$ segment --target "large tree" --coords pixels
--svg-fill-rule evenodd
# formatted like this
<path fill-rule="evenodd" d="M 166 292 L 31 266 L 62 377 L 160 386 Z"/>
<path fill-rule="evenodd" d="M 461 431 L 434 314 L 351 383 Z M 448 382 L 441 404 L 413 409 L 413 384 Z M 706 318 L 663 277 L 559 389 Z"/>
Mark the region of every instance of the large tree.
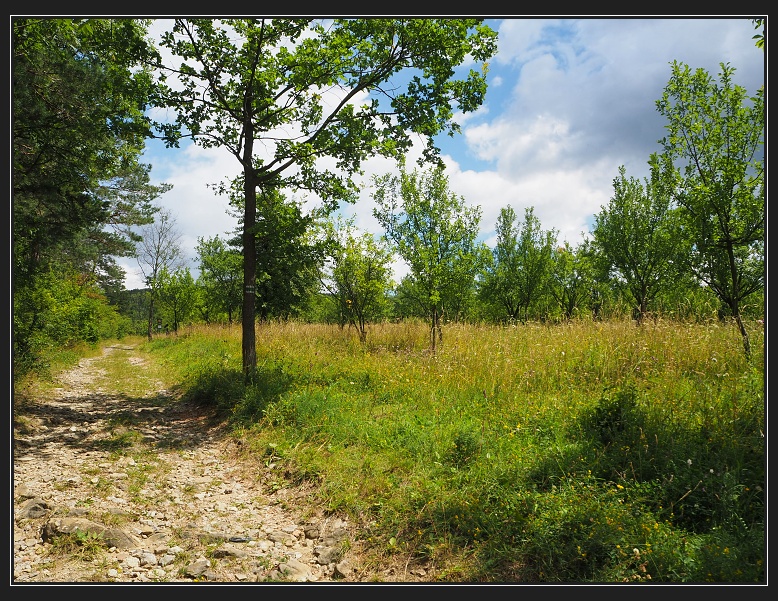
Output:
<path fill-rule="evenodd" d="M 633 307 L 633 311 L 639 322 L 646 317 L 654 300 L 663 289 L 673 284 L 679 274 L 683 243 L 677 211 L 671 209 L 672 201 L 670 188 L 663 184 L 661 171 L 653 156 L 651 167 L 652 176 L 641 181 L 633 177 L 627 177 L 625 166 L 619 166 L 619 176 L 613 180 L 614 195 L 595 217 L 592 248 L 606 265 L 614 287 L 623 291 Z"/>
<path fill-rule="evenodd" d="M 323 20 L 282 18 L 278 19 L 176 19 L 161 41 L 182 63 L 161 66 L 178 79 L 159 102 L 176 110 L 177 122 L 161 128 L 170 144 L 186 135 L 205 147 L 223 147 L 235 157 L 242 171 L 245 203 L 243 225 L 244 285 L 242 344 L 244 375 L 250 380 L 256 368 L 254 289 L 257 272 L 256 226 L 257 198 L 282 188 L 313 191 L 327 206 L 354 199 L 358 188 L 351 179 L 366 158 L 379 154 L 399 159 L 417 138 L 426 141 L 425 156 L 432 159 L 439 154 L 433 138 L 443 132 L 453 134 L 460 129 L 453 119 L 454 111 L 472 112 L 482 104 L 486 88 L 485 71 L 455 72 L 467 60 L 483 64 L 496 53 L 496 33 L 477 19 L 390 19 L 380 18 Z"/>
<path fill-rule="evenodd" d="M 403 286 L 405 291 L 413 293 L 430 321 L 430 348 L 434 353 L 442 338 L 442 320 L 446 308 L 457 305 L 457 297 L 474 287 L 476 274 L 483 268 L 488 256 L 488 248 L 477 240 L 481 215 L 481 208 L 465 206 L 464 198 L 452 192 L 442 166 L 436 166 L 424 172 L 415 169 L 409 173 L 401 161 L 399 175 L 390 174 L 374 177 L 376 207 L 373 214 L 385 230 L 385 236 L 410 268 L 410 285 Z"/>
<path fill-rule="evenodd" d="M 147 21 L 94 19 L 44 19 L 26 18 L 13 21 L 13 132 L 13 274 L 19 286 L 52 263 L 69 261 L 70 265 L 93 273 L 109 288 L 124 278 L 113 257 L 132 255 L 137 238 L 130 228 L 153 221 L 153 200 L 170 187 L 149 185 L 149 166 L 138 162 L 150 127 L 144 112 L 153 89 L 149 72 L 137 66 L 148 59 L 150 51 L 143 40 Z"/>
<path fill-rule="evenodd" d="M 750 339 L 740 314 L 743 299 L 763 289 L 765 278 L 765 217 L 764 145 L 765 123 L 764 85 L 753 96 L 733 82 L 734 68 L 721 62 L 718 82 L 703 69 L 692 71 L 688 65 L 673 61 L 671 78 L 656 105 L 659 113 L 667 118 L 667 136 L 659 141 L 663 148 L 664 162 L 676 166 L 669 168 L 676 180 L 674 199 L 681 208 L 686 232 L 693 246 L 690 266 L 697 279 L 713 290 L 736 322 L 742 336 L 746 356 L 750 354 Z"/>

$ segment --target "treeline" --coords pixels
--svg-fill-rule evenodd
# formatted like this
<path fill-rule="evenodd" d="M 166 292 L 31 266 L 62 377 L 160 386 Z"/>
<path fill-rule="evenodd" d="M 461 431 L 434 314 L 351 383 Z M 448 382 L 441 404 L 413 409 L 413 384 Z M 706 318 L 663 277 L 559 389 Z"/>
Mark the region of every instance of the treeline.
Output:
<path fill-rule="evenodd" d="M 611 200 L 598 215 L 589 238 L 575 248 L 541 225 L 529 206 L 522 215 L 509 205 L 501 208 L 494 249 L 477 241 L 482 212 L 451 191 L 434 139 L 440 132 L 457 133 L 451 103 L 465 113 L 479 108 L 486 90 L 485 64 L 496 51 L 496 33 L 476 19 L 342 19 L 325 29 L 313 19 L 175 20 L 160 44 L 188 66 L 168 65 L 148 37 L 149 19 L 13 19 L 13 190 L 12 249 L 14 378 L 44 366 L 52 349 L 135 333 L 175 332 L 188 323 L 241 322 L 246 377 L 257 367 L 253 325 L 258 321 L 290 318 L 348 324 L 364 341 L 370 323 L 416 317 L 429 321 L 431 349 L 441 343 L 446 321 L 524 322 L 529 320 L 608 319 L 613 317 L 699 319 L 732 317 L 740 329 L 747 355 L 751 349 L 743 318 L 764 316 L 764 86 L 751 95 L 732 81 L 736 69 L 722 63 L 718 82 L 704 71 L 674 62 L 670 81 L 656 104 L 668 122 L 660 151 L 648 158 L 652 176 L 641 182 L 619 170 Z M 174 147 L 185 137 L 205 146 L 222 144 L 239 160 L 242 175 L 221 186 L 240 222 L 237 231 L 198 241 L 198 280 L 184 266 L 174 218 L 155 203 L 171 186 L 150 184 L 150 167 L 140 161 L 146 140 L 152 137 Z M 357 188 L 351 177 L 366 158 L 377 154 L 398 160 L 399 173 L 374 178 L 375 216 L 385 230 L 383 237 L 366 234 L 334 215 L 340 203 L 355 201 Z M 146 288 L 126 292 L 117 257 L 138 257 Z M 428 142 L 419 169 L 408 169 L 403 158 L 418 135 Z M 309 214 L 289 194 L 314 191 L 324 203 Z M 410 67 L 425 75 L 402 87 L 380 86 Z M 458 79 L 452 74 L 467 55 L 484 66 Z M 396 257 L 407 263 L 410 272 L 399 282 L 392 281 L 390 265 Z M 154 122 L 150 116 L 158 107 L 173 110 L 175 122 Z M 344 101 L 365 90 L 377 99 L 359 107 Z M 337 84 L 339 103 L 325 103 L 320 92 Z M 336 158 L 338 171 L 319 168 L 316 158 Z M 274 158 L 257 158 L 253 149 L 261 142 Z M 277 140 L 284 125 L 290 126 L 290 139 Z"/>

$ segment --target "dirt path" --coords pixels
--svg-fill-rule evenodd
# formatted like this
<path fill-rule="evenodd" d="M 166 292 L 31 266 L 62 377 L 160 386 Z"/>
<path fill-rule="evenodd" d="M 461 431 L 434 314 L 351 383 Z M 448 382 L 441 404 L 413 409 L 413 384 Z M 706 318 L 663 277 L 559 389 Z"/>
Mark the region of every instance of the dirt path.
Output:
<path fill-rule="evenodd" d="M 274 466 L 241 459 L 236 440 L 226 435 L 223 425 L 201 408 L 185 405 L 155 384 L 142 396 L 127 398 L 94 386 L 105 374 L 106 359 L 122 357 L 142 370 L 143 360 L 130 344 L 106 347 L 102 356 L 81 360 L 78 366 L 60 377 L 61 385 L 50 394 L 15 408 L 13 474 L 14 496 L 14 584 L 33 582 L 253 582 L 284 581 L 303 582 L 399 580 L 390 569 L 382 574 L 368 574 L 360 565 L 353 526 L 337 518 L 324 515 L 308 502 L 305 490 L 272 487 Z"/>

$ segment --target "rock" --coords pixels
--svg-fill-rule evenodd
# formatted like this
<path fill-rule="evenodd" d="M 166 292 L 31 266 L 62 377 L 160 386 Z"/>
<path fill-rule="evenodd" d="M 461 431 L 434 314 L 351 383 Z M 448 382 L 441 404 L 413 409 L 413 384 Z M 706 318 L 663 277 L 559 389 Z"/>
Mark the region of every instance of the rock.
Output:
<path fill-rule="evenodd" d="M 23 503 L 19 508 L 18 513 L 18 518 L 31 518 L 29 519 L 39 518 L 49 514 L 51 508 L 47 503 L 47 502 L 42 499 L 36 497 L 34 498 L 30 498 Z"/>
<path fill-rule="evenodd" d="M 210 567 L 210 561 L 206 558 L 200 558 L 185 567 L 184 572 L 188 577 L 195 579 L 202 577 L 205 573 Z"/>
<path fill-rule="evenodd" d="M 286 562 L 280 563 L 277 568 L 270 573 L 271 580 L 283 580 L 297 582 L 305 582 L 311 579 L 311 570 L 309 566 L 293 558 L 289 558 Z"/>
<path fill-rule="evenodd" d="M 50 542 L 58 536 L 80 532 L 97 536 L 103 539 L 107 547 L 115 547 L 119 549 L 128 549 L 138 546 L 140 540 L 118 528 L 109 528 L 99 523 L 80 517 L 55 517 L 46 522 L 40 534 L 44 542 Z"/>

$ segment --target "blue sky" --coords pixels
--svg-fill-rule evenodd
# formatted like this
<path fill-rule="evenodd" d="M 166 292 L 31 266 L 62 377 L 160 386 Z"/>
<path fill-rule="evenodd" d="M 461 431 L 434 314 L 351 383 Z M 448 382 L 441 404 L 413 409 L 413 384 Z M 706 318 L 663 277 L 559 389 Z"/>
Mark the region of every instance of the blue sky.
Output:
<path fill-rule="evenodd" d="M 561 18 L 513 17 L 486 21 L 499 33 L 498 54 L 490 61 L 486 101 L 476 113 L 456 116 L 463 132 L 455 137 L 439 139 L 451 191 L 463 197 L 466 204 L 481 207 L 481 239 L 493 248 L 495 226 L 501 208 L 510 205 L 522 221 L 526 207 L 532 207 L 542 229 L 557 231 L 557 241 L 578 245 L 590 230 L 594 215 L 610 200 L 619 166 L 625 165 L 627 177 L 648 177 L 647 162 L 651 153 L 661 150 L 657 141 L 665 135 L 665 122 L 655 105 L 670 77 L 672 60 L 706 70 L 717 80 L 722 61 L 735 68 L 734 82 L 752 94 L 765 82 L 765 53 L 754 45 L 755 28 L 748 16 L 701 17 L 595 17 Z M 197 278 L 195 245 L 198 237 L 229 236 L 238 223 L 228 212 L 227 197 L 217 196 L 207 185 L 234 177 L 239 171 L 238 162 L 224 151 L 206 150 L 190 144 L 176 150 L 150 143 L 144 161 L 152 164 L 151 181 L 172 183 L 173 189 L 157 199 L 157 204 L 173 214 L 192 273 Z M 370 176 L 395 171 L 394 163 L 376 157 L 365 164 L 364 190 L 358 203 L 341 207 L 341 214 L 354 216 L 359 229 L 381 235 L 383 231 L 372 215 Z M 126 287 L 130 289 L 142 286 L 134 259 L 121 259 L 127 272 Z M 400 261 L 395 266 L 395 277 L 398 281 L 407 271 Z"/>

